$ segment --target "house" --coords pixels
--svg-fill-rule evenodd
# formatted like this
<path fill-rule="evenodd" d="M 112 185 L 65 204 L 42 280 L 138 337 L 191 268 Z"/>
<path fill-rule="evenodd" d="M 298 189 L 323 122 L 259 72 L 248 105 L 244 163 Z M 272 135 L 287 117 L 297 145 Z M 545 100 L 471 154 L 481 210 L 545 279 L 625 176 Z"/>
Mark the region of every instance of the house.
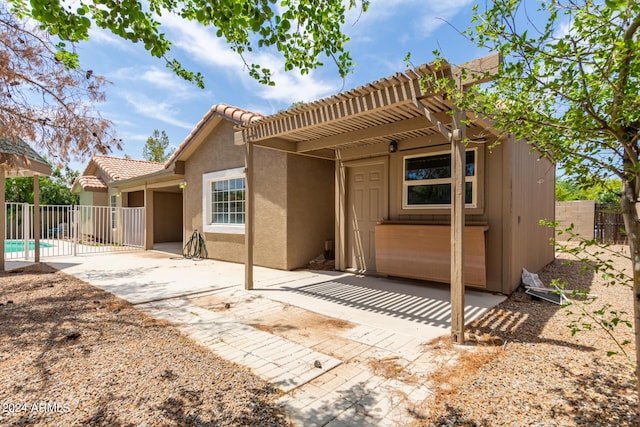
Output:
<path fill-rule="evenodd" d="M 464 273 L 464 284 L 509 295 L 519 286 L 522 267 L 535 272 L 554 260 L 554 251 L 549 241 L 554 230 L 539 225 L 539 219 L 554 219 L 555 166 L 523 141 L 516 141 L 510 134 L 494 129 L 487 120 L 456 110 L 449 98 L 422 85 L 424 78 L 434 74 L 434 66 L 423 65 L 339 94 L 244 124 L 235 133 L 235 144 L 246 146 L 250 165 L 252 151 L 267 148 L 289 154 L 329 159 L 334 165 L 334 182 L 317 182 L 317 188 L 334 185 L 336 269 L 446 282 L 452 277 L 451 245 L 465 253 L 456 260 Z M 456 67 L 444 63 L 437 72 L 463 87 L 482 78 L 484 69 L 497 69 L 499 55 L 493 55 Z M 462 203 L 458 210 L 452 208 L 452 152 L 462 151 L 460 182 Z M 452 239 L 452 225 L 457 222 L 461 239 Z M 259 213 L 256 200 L 255 233 L 259 232 Z M 257 177 L 255 198 L 260 197 Z M 257 157 L 253 161 L 257 170 L 260 163 Z M 468 139 L 463 142 L 463 131 Z"/>
<path fill-rule="evenodd" d="M 146 225 L 145 248 L 150 249 L 157 243 L 172 241 L 185 242 L 196 229 L 203 233 L 210 258 L 234 262 L 245 262 L 244 227 L 245 158 L 244 147 L 234 145 L 235 126 L 264 118 L 246 110 L 218 103 L 210 109 L 169 159 L 162 170 L 146 175 L 110 183 L 112 190 L 121 193 L 122 206 L 131 206 L 132 198 L 143 199 L 146 210 Z M 305 266 L 312 259 L 323 253 L 325 241 L 333 239 L 333 184 L 334 166 L 333 161 L 271 150 L 259 147 L 256 151 L 255 190 L 258 195 L 256 201 L 255 262 L 263 266 L 288 270 Z"/>
<path fill-rule="evenodd" d="M 72 186 L 71 191 L 79 195 L 80 207 L 81 212 L 78 216 L 78 239 L 94 243 L 122 243 L 127 239 L 121 229 L 125 220 L 116 208 L 122 206 L 121 195 L 112 184 L 118 181 L 156 172 L 165 168 L 163 163 L 101 155 L 97 155 L 92 157 L 84 171 L 75 181 Z M 125 206 L 140 207 L 145 206 L 141 191 L 130 196 Z"/>
<path fill-rule="evenodd" d="M 452 132 L 460 127 L 453 122 L 454 105 L 441 94 L 425 91 L 420 81 L 434 70 L 426 65 L 370 83 L 364 86 L 266 117 L 226 104 L 213 105 L 160 171 L 108 183 L 109 190 L 120 195 L 122 206 L 140 205 L 140 199 L 145 207 L 145 249 L 170 238 L 184 243 L 195 229 L 203 233 L 210 258 L 246 263 L 248 273 L 253 264 L 287 270 L 304 266 L 324 250 L 326 241 L 335 241 L 336 269 L 449 283 L 451 270 L 452 220 L 459 220 L 464 244 L 464 277 L 467 286 L 510 295 L 519 285 L 522 267 L 536 272 L 554 259 L 553 247 L 548 242 L 554 231 L 537 223 L 542 218 L 554 219 L 555 167 L 525 143 L 493 128 L 489 122 L 468 112 L 463 119 L 468 140 L 464 152 L 464 207 L 456 215 L 451 207 Z"/>

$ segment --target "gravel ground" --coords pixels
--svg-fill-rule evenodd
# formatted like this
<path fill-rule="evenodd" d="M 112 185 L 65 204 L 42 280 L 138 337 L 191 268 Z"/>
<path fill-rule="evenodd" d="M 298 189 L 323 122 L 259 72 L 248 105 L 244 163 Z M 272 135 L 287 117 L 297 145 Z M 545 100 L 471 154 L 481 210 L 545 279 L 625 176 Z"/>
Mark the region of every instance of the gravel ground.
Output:
<path fill-rule="evenodd" d="M 636 382 L 631 364 L 620 354 L 608 357 L 606 352 L 616 350 L 614 342 L 600 329 L 581 331 L 572 336 L 569 325 L 574 319 L 583 324 L 577 314 L 581 303 L 565 308 L 545 301 L 533 300 L 520 289 L 504 302 L 467 328 L 472 338 L 492 337 L 495 342 L 490 345 L 472 350 L 456 348 L 438 343 L 433 344 L 458 361 L 451 368 L 442 370 L 433 378 L 437 390 L 436 403 L 426 401 L 424 411 L 428 416 L 417 425 L 458 426 L 624 426 L 640 425 L 636 412 L 637 405 Z M 605 311 L 617 310 L 629 313 L 621 317 L 633 321 L 632 292 L 621 285 L 605 286 L 605 280 L 580 264 L 568 265 L 569 255 L 562 255 L 539 274 L 544 283 L 549 284 L 553 278 L 562 278 L 568 282 L 568 289 L 583 289 L 599 297 L 586 309 L 590 312 L 611 304 Z M 620 323 L 614 332 L 619 341 L 629 340 L 631 344 L 624 346 L 633 360 L 635 356 L 632 329 Z M 630 262 L 617 257 L 609 257 L 618 268 L 625 268 Z"/>
<path fill-rule="evenodd" d="M 246 369 L 222 359 L 185 337 L 174 328 L 146 316 L 124 301 L 65 274 L 42 266 L 0 275 L 0 402 L 2 406 L 0 425 L 81 426 L 284 426 L 288 424 L 274 403 L 278 392 Z"/>

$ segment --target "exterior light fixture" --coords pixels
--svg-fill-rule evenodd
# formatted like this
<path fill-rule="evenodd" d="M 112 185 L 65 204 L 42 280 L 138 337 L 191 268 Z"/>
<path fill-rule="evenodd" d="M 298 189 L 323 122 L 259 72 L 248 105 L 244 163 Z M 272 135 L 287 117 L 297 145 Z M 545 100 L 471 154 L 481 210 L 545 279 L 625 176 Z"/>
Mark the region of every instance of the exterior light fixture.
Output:
<path fill-rule="evenodd" d="M 187 187 L 187 183 L 186 181 L 182 181 L 179 185 L 180 190 L 181 189 L 185 189 Z"/>
<path fill-rule="evenodd" d="M 390 153 L 394 153 L 397 152 L 398 148 L 398 144 L 397 141 L 393 140 L 392 140 L 389 145 L 389 151 Z"/>

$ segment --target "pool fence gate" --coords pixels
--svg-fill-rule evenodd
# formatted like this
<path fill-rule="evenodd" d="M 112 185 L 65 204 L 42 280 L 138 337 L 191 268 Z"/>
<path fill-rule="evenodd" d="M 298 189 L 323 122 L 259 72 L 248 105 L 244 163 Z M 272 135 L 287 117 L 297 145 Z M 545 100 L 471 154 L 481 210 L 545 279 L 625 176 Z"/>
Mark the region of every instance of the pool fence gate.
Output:
<path fill-rule="evenodd" d="M 40 224 L 34 224 L 34 205 L 25 203 L 6 203 L 5 210 L 6 219 L 5 242 L 5 260 L 34 259 L 35 241 L 34 230 L 40 229 L 40 257 L 46 257 L 76 255 L 122 251 L 140 250 L 144 248 L 145 207 L 125 207 L 63 205 L 40 205 Z"/>

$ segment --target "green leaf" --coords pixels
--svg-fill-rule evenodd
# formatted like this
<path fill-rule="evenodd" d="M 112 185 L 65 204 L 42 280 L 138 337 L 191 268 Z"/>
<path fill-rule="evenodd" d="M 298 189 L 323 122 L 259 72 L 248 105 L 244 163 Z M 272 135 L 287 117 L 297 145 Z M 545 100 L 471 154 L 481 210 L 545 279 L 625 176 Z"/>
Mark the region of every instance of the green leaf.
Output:
<path fill-rule="evenodd" d="M 628 4 L 628 0 L 605 0 L 605 3 L 607 7 L 611 9 L 618 10 L 626 8 Z"/>

